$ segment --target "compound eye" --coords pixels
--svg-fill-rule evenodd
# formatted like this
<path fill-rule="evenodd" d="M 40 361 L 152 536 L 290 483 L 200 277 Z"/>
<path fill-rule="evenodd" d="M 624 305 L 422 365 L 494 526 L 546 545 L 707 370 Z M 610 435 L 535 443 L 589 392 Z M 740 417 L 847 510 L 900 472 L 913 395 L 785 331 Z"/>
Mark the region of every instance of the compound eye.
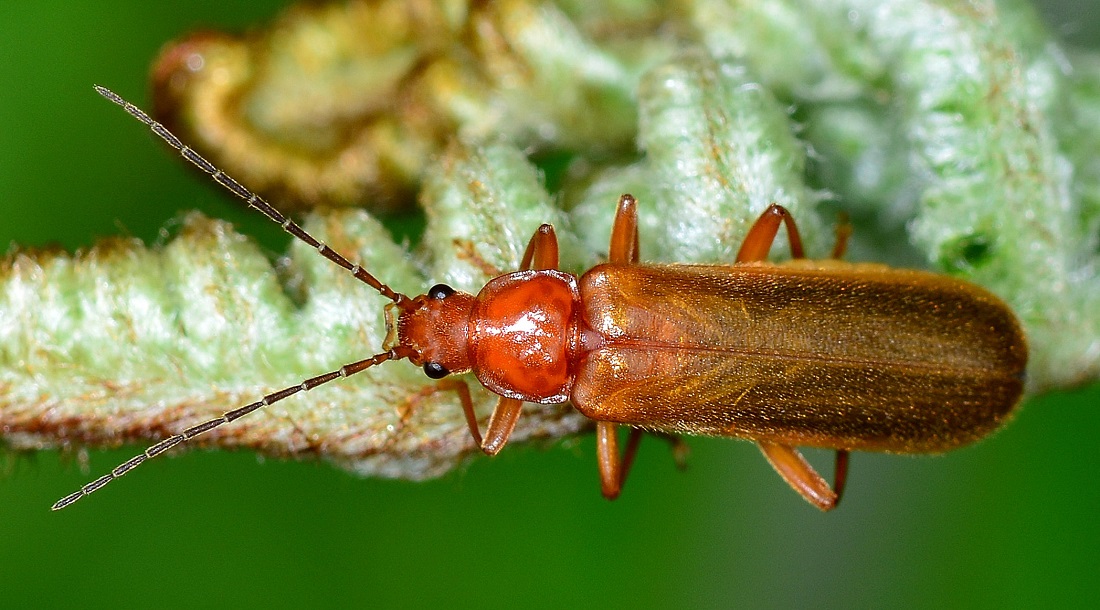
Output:
<path fill-rule="evenodd" d="M 447 376 L 451 372 L 437 362 L 426 362 L 423 366 L 423 370 L 428 377 L 432 379 L 441 379 Z"/>
<path fill-rule="evenodd" d="M 428 291 L 427 295 L 430 299 L 437 300 L 442 300 L 454 293 L 454 289 L 445 284 L 436 284 Z"/>

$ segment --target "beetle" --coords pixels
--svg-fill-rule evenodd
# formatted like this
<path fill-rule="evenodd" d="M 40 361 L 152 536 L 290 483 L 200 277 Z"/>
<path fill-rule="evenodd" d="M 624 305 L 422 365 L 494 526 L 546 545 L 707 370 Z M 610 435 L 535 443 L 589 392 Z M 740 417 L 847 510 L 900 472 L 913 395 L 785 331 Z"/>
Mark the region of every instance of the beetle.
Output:
<path fill-rule="evenodd" d="M 558 245 L 553 226 L 543 223 L 530 240 L 518 271 L 494 277 L 475 296 L 439 283 L 415 298 L 397 292 L 311 235 L 251 191 L 209 163 L 144 112 L 107 89 L 96 86 L 98 92 L 130 113 L 225 188 L 391 301 L 385 308 L 387 333 L 382 352 L 269 395 L 165 439 L 58 502 L 53 509 L 66 507 L 170 448 L 297 393 L 391 360 L 408 360 L 439 382 L 438 389 L 458 393 L 470 434 L 484 453 L 494 455 L 505 446 L 525 403 L 569 403 L 595 422 L 601 490 L 609 500 L 618 496 L 644 431 L 678 439 L 681 434 L 738 437 L 754 441 L 780 476 L 811 504 L 825 511 L 838 505 L 846 479 L 850 450 L 937 454 L 973 442 L 998 429 L 1011 415 L 1023 391 L 1027 346 L 1019 323 L 1004 302 L 980 287 L 945 276 L 878 265 L 806 260 L 795 221 L 785 208 L 772 203 L 750 229 L 732 265 L 640 264 L 636 199 L 627 193 L 619 199 L 610 239 L 609 260 L 578 276 L 558 270 Z M 449 375 L 470 372 L 500 399 L 482 436 L 466 382 Z M 799 445 L 835 450 L 834 485 L 830 486 L 800 454 Z M 764 261 L 781 225 L 785 226 L 793 260 L 778 265 Z M 632 428 L 624 452 L 619 452 L 617 431 L 620 424 Z M 834 260 L 843 252 L 845 236 L 839 231 Z"/>

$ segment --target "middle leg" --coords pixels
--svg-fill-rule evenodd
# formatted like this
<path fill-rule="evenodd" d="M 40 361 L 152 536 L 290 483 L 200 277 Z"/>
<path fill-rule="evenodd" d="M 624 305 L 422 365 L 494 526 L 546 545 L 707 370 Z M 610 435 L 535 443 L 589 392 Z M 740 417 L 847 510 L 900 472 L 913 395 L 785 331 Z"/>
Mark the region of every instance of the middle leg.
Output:
<path fill-rule="evenodd" d="M 614 499 L 619 495 L 631 468 L 644 431 L 636 428 L 631 430 L 625 449 L 620 456 L 618 448 L 617 425 L 611 422 L 599 421 L 597 425 L 598 462 L 602 494 L 609 499 Z M 640 253 L 636 199 L 631 194 L 623 194 L 620 198 L 614 220 L 609 250 L 609 262 L 620 264 L 637 264 L 640 259 Z M 670 435 L 664 435 L 673 445 L 675 458 L 678 466 L 682 467 L 685 452 L 683 443 L 677 437 Z"/>
<path fill-rule="evenodd" d="M 792 258 L 804 258 L 804 251 L 800 235 L 792 215 L 782 206 L 772 203 L 752 226 L 743 241 L 736 258 L 736 262 L 752 262 L 765 260 L 778 232 L 781 223 L 786 225 Z"/>

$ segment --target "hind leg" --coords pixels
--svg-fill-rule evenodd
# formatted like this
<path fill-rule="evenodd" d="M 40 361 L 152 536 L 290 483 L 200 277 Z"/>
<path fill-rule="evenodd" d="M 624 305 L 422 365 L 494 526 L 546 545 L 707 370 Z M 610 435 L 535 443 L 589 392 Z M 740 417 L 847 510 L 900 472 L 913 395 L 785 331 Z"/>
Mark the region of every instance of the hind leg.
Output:
<path fill-rule="evenodd" d="M 846 483 L 849 453 L 845 450 L 837 450 L 836 457 L 834 488 L 830 486 L 813 468 L 793 446 L 760 441 L 759 447 L 778 474 L 797 492 L 812 504 L 825 511 L 830 510 L 838 504 Z M 765 260 L 782 224 L 786 226 L 791 253 L 794 258 L 805 258 L 800 235 L 792 215 L 782 206 L 773 203 L 753 225 L 742 244 L 737 257 L 737 262 L 755 262 Z M 845 250 L 850 228 L 843 221 L 837 228 L 837 242 L 833 251 L 833 258 L 839 258 Z"/>

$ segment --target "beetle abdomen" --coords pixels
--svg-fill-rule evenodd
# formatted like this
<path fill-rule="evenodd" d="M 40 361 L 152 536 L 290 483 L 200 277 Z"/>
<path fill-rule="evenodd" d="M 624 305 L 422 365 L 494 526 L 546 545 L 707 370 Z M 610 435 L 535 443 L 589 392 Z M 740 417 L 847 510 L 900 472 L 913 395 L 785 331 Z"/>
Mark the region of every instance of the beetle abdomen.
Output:
<path fill-rule="evenodd" d="M 1000 426 L 1008 418 L 1022 391 L 1026 346 L 1016 319 L 997 298 L 976 286 L 930 273 L 830 262 L 803 262 L 788 265 L 676 266 L 649 267 L 601 265 L 581 278 L 584 329 L 600 338 L 578 367 L 572 399 L 577 408 L 592 419 L 622 422 L 671 432 L 734 436 L 799 445 L 906 452 L 938 452 L 978 439 Z"/>

